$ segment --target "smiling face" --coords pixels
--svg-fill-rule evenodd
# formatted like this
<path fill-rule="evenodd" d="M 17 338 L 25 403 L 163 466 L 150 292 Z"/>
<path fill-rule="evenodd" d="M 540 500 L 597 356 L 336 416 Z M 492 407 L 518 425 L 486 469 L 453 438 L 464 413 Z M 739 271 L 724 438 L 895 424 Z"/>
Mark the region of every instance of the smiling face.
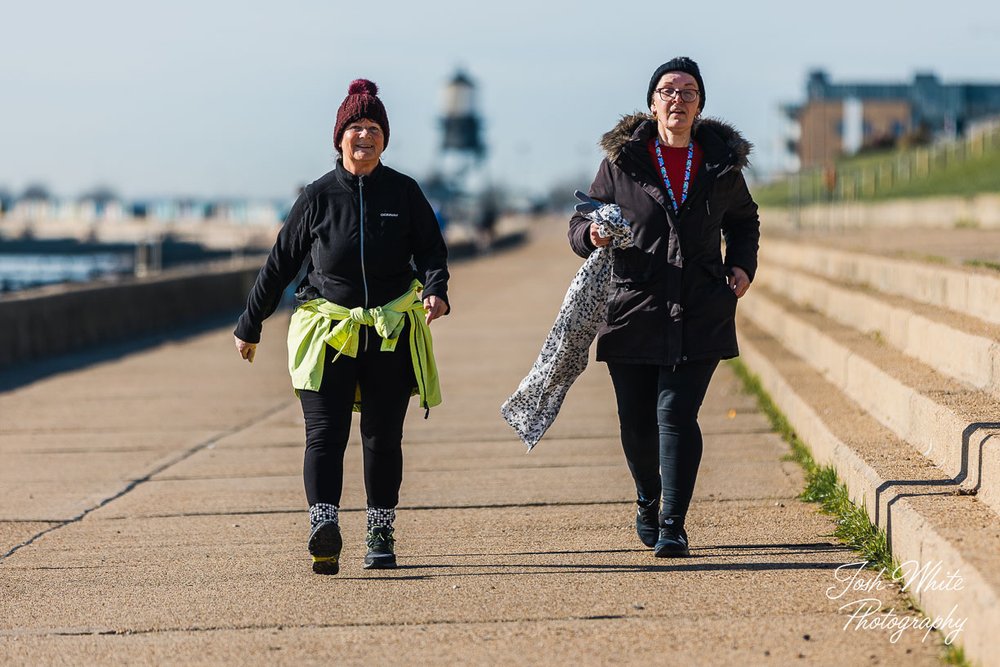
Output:
<path fill-rule="evenodd" d="M 372 166 L 377 163 L 384 149 L 385 140 L 383 131 L 379 124 L 369 119 L 363 118 L 349 124 L 345 129 L 342 136 L 340 147 L 340 151 L 343 156 L 345 165 L 349 170 L 353 164 L 362 167 Z"/>
<path fill-rule="evenodd" d="M 661 89 L 670 88 L 677 90 L 683 90 L 688 89 L 698 91 L 698 84 L 694 77 L 684 72 L 674 71 L 663 75 L 655 87 L 650 108 L 651 113 L 655 116 L 659 125 L 666 130 L 673 133 L 684 133 L 690 131 L 699 110 L 699 96 L 690 102 L 685 102 L 680 98 L 680 94 L 676 93 L 670 98 L 663 100 L 659 92 Z"/>

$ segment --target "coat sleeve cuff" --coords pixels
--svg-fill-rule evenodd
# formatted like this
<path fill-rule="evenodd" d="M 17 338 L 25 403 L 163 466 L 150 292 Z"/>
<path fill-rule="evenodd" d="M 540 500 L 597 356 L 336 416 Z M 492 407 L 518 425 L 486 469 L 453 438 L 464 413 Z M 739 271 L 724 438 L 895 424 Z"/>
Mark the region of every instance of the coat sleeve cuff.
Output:
<path fill-rule="evenodd" d="M 248 343 L 258 344 L 261 339 L 261 331 L 262 327 L 254 327 L 250 322 L 245 312 L 241 316 L 234 331 L 234 335 L 238 338 Z"/>

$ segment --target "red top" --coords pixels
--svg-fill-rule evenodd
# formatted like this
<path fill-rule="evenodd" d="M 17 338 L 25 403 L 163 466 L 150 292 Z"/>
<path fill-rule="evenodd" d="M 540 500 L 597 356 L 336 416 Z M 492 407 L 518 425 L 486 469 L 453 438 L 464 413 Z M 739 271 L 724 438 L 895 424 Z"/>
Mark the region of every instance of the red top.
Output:
<path fill-rule="evenodd" d="M 669 147 L 661 143 L 660 149 L 663 155 L 664 163 L 674 196 L 678 206 L 682 205 L 681 199 L 683 191 L 683 185 L 688 151 L 688 147 Z M 695 142 L 692 160 L 691 173 L 688 191 L 690 197 L 694 180 L 702 163 L 703 153 L 699 144 Z M 648 142 L 647 148 L 655 171 L 662 179 L 654 138 Z"/>

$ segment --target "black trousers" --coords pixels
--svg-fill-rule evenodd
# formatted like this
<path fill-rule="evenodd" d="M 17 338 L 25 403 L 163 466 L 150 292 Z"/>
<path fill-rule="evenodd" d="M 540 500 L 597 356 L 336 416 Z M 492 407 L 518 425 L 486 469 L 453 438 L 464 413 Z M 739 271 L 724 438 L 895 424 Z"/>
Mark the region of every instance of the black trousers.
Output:
<path fill-rule="evenodd" d="M 382 340 L 370 326 L 362 328 L 358 355 L 355 359 L 344 355 L 331 364 L 336 351 L 328 348 L 326 365 L 319 391 L 299 391 L 305 424 L 306 438 L 303 477 L 308 504 L 325 503 L 339 506 L 343 487 L 343 462 L 351 427 L 356 388 L 360 386 L 362 408 L 360 422 L 363 451 L 365 484 L 368 507 L 395 508 L 398 503 L 402 474 L 402 430 L 409 399 L 416 384 L 410 355 L 408 330 L 404 330 L 393 353 L 380 351 Z"/>
<path fill-rule="evenodd" d="M 661 497 L 661 516 L 686 517 L 694 489 L 703 449 L 702 435 L 697 421 L 698 413 L 719 360 L 709 360 L 672 366 L 608 363 L 617 401 L 622 446 L 635 483 L 639 502 L 647 502 Z"/>

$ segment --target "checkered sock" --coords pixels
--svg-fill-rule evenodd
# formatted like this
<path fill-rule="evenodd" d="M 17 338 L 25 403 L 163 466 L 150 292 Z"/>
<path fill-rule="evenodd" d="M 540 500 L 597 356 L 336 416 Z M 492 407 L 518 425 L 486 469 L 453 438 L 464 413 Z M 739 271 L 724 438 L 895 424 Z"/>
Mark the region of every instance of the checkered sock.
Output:
<path fill-rule="evenodd" d="M 335 505 L 324 503 L 317 503 L 310 506 L 309 511 L 311 528 L 314 529 L 320 524 L 324 522 L 330 522 L 339 523 L 339 508 Z"/>
<path fill-rule="evenodd" d="M 395 508 L 382 509 L 384 508 L 367 507 L 367 526 L 369 531 L 376 526 L 388 527 L 391 528 L 395 519 Z"/>

